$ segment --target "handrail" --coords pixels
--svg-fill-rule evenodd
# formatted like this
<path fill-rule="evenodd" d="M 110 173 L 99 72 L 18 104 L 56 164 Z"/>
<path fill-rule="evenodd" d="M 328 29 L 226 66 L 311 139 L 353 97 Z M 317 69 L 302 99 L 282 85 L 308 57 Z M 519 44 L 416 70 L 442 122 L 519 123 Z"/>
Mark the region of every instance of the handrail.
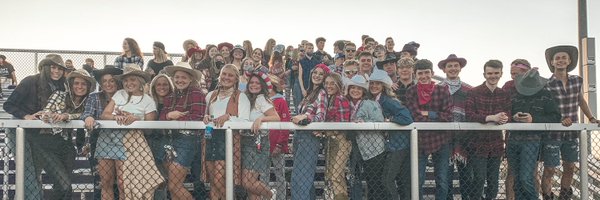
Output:
<path fill-rule="evenodd" d="M 502 125 L 485 124 L 469 122 L 418 122 L 405 126 L 398 125 L 390 122 L 362 122 L 358 123 L 350 122 L 326 122 L 312 123 L 305 126 L 301 126 L 288 122 L 263 122 L 260 129 L 293 130 L 390 130 L 404 130 L 409 131 L 413 129 L 424 130 L 478 130 L 482 131 L 487 130 L 517 130 L 540 131 L 570 131 L 593 130 L 600 130 L 599 124 L 589 124 L 575 123 L 568 127 L 565 127 L 559 123 L 509 123 Z M 102 128 L 131 129 L 205 129 L 205 124 L 200 121 L 138 121 L 126 126 L 117 124 L 114 120 L 98 120 Z M 41 120 L 0 120 L 0 128 L 51 128 L 50 124 L 42 122 Z M 252 122 L 226 122 L 223 127 L 215 129 L 227 129 L 227 127 L 234 129 L 250 129 Z M 84 128 L 84 122 L 80 120 L 76 120 L 69 122 L 56 124 L 64 128 Z"/>
<path fill-rule="evenodd" d="M 481 131 L 498 130 L 508 130 L 545 131 L 580 131 L 580 158 L 588 158 L 587 143 L 588 138 L 587 135 L 588 131 L 596 130 L 600 130 L 599 124 L 583 124 L 577 123 L 565 128 L 561 123 L 510 123 L 502 125 L 486 124 L 467 122 L 419 122 L 404 126 L 399 125 L 389 122 L 383 122 L 379 123 L 371 122 L 366 122 L 356 123 L 352 122 L 332 123 L 326 122 L 312 123 L 306 126 L 299 126 L 289 122 L 266 122 L 261 125 L 261 129 L 290 130 L 360 130 L 364 131 L 399 130 L 411 131 L 410 143 L 411 145 L 410 157 L 411 175 L 411 199 L 415 200 L 419 199 L 418 178 L 418 130 L 437 130 L 454 131 L 477 130 Z M 128 129 L 191 129 L 200 130 L 206 127 L 204 123 L 200 121 L 138 121 L 126 126 L 118 125 L 116 121 L 98 120 L 101 128 Z M 23 156 L 24 148 L 24 128 L 51 128 L 50 124 L 45 123 L 40 120 L 0 120 L 0 128 L 17 128 L 17 135 L 16 142 L 17 146 L 15 163 L 16 162 L 17 169 L 24 169 Z M 227 129 L 226 134 L 226 172 L 226 197 L 228 199 L 233 199 L 233 167 L 232 150 L 233 146 L 231 129 L 250 129 L 252 122 L 226 122 L 224 126 L 216 129 Z M 22 198 L 24 194 L 23 186 L 24 180 L 23 170 L 16 170 L 16 198 Z M 580 173 L 581 183 L 588 183 L 587 166 L 582 166 L 587 164 L 587 159 L 580 159 Z M 71 122 L 55 124 L 64 128 L 84 128 L 84 122 L 80 120 L 71 121 Z M 587 199 L 589 195 L 587 186 L 582 184 L 581 193 L 581 199 Z"/>

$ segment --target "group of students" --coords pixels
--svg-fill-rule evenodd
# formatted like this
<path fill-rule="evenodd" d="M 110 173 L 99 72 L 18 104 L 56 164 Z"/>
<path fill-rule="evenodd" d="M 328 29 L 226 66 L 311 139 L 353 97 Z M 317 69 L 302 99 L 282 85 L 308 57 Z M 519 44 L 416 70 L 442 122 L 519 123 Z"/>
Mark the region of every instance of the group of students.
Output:
<path fill-rule="evenodd" d="M 42 168 L 54 182 L 51 199 L 70 199 L 72 194 L 70 177 L 76 154 L 90 154 L 90 163 L 98 174 L 97 193 L 103 199 L 127 198 L 136 199 L 202 199 L 202 195 L 184 188 L 185 177 L 191 173 L 197 188 L 210 183 L 209 199 L 225 199 L 225 131 L 217 128 L 211 135 L 199 130 L 146 130 L 98 128 L 97 120 L 114 120 L 119 124 L 128 125 L 136 121 L 199 121 L 219 127 L 226 122 L 254 122 L 250 130 L 236 130 L 234 136 L 234 184 L 244 189 L 250 199 L 283 199 L 287 198 L 284 154 L 290 153 L 287 130 L 260 130 L 261 122 L 290 121 L 299 125 L 317 122 L 391 122 L 404 126 L 414 122 L 547 123 L 561 123 L 567 127 L 577 120 L 579 106 L 592 123 L 597 123 L 581 94 L 582 78 L 568 74 L 577 64 L 577 48 L 570 46 L 556 46 L 546 50 L 546 58 L 553 75 L 549 80 L 545 79 L 524 58 L 511 62 L 511 80 L 500 88 L 497 83 L 502 75 L 502 61 L 491 60 L 483 64 L 485 83 L 473 88 L 460 80 L 459 75 L 467 60 L 452 54 L 437 64 L 447 77 L 437 83 L 433 79 L 433 62 L 415 58 L 420 44 L 413 42 L 407 43 L 400 52 L 395 52 L 393 38 L 386 38 L 385 46 L 377 44 L 373 38 L 365 37 L 360 48 L 348 41 L 336 41 L 334 57 L 323 50 L 326 39 L 316 38 L 316 52 L 312 43 L 305 41 L 297 47 L 278 45 L 271 38 L 263 49 L 254 49 L 248 40 L 241 47 L 223 43 L 202 48 L 193 40 L 184 40 L 185 55 L 182 62 L 174 63 L 169 60 L 163 44 L 157 41 L 153 45 L 154 57 L 143 70 L 144 61 L 137 43 L 129 37 L 123 41 L 123 54 L 115 59 L 115 64 L 94 70 L 77 69 L 69 73 L 60 55 L 50 54 L 38 64 L 38 74 L 24 78 L 3 106 L 15 119 L 40 120 L 51 123 L 74 120 L 84 120 L 87 131 L 85 147 L 78 153 L 69 140 L 84 131 L 44 129 L 27 129 L 25 148 L 26 199 L 42 199 L 41 184 L 38 178 Z M 537 199 L 540 192 L 544 199 L 552 199 L 551 182 L 562 155 L 563 168 L 560 197 L 567 200 L 573 195 L 571 187 L 574 165 L 578 158 L 577 135 L 571 132 L 511 131 L 505 138 L 501 131 L 419 131 L 419 182 L 421 197 L 425 176 L 425 169 L 431 155 L 435 172 L 436 200 L 452 197 L 452 173 L 457 167 L 460 183 L 460 192 L 463 199 L 495 199 L 498 192 L 499 168 L 503 156 L 508 158 L 510 174 L 507 183 L 507 194 L 516 199 Z M 293 165 L 290 182 L 292 199 L 316 199 L 314 184 L 321 146 L 325 151 L 325 197 L 329 199 L 410 199 L 409 131 L 341 131 L 295 131 L 293 141 Z M 538 158 L 545 163 L 540 190 L 536 188 L 534 175 Z M 276 183 L 273 188 L 269 187 L 271 163 L 275 167 Z M 297 115 L 291 117 L 287 100 L 291 94 Z M 368 190 L 363 195 L 361 179 L 366 181 Z M 14 141 L 14 132 L 7 135 Z"/>

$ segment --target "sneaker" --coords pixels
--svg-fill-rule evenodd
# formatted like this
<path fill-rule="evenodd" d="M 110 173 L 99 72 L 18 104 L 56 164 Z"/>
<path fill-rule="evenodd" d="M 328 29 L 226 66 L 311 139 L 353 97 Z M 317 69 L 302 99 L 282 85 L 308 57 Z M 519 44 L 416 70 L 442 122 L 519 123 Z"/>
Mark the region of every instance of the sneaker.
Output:
<path fill-rule="evenodd" d="M 277 198 L 276 199 L 277 194 L 277 190 L 276 189 L 272 189 L 270 190 L 272 193 L 272 198 L 271 196 L 270 200 L 276 200 Z"/>

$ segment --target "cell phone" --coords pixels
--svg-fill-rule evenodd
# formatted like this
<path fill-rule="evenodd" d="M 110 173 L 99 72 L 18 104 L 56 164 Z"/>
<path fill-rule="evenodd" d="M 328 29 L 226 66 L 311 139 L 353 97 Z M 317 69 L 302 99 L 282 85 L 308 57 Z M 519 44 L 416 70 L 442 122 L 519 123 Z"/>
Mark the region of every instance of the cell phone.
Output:
<path fill-rule="evenodd" d="M 523 113 L 519 113 L 518 116 L 520 117 L 524 117 L 528 115 L 524 113 Z"/>

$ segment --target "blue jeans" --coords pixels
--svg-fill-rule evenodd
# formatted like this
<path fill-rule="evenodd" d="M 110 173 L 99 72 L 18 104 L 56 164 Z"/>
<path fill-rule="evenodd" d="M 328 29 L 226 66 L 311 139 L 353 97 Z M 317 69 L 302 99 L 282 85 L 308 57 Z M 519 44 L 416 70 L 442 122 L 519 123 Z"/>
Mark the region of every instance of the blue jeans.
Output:
<path fill-rule="evenodd" d="M 25 186 L 24 193 L 24 200 L 37 200 L 42 199 L 43 196 L 41 187 L 41 183 L 38 181 L 34 164 L 30 143 L 29 137 L 26 133 L 25 139 L 24 154 L 24 188 Z M 7 127 L 6 131 L 8 140 L 8 147 L 16 157 L 16 129 L 13 128 L 9 129 Z"/>
<path fill-rule="evenodd" d="M 514 187 L 515 199 L 530 200 L 538 200 L 538 192 L 536 191 L 533 174 L 537 166 L 537 160 L 540 149 L 540 141 L 509 141 L 507 148 L 508 163 L 510 168 L 513 170 L 514 177 Z"/>
<path fill-rule="evenodd" d="M 450 153 L 450 148 L 449 144 L 444 144 L 438 151 L 431 154 L 433 158 L 434 166 L 436 189 L 435 199 L 444 199 L 447 197 L 449 185 L 448 184 L 448 173 Z M 423 187 L 425 176 L 426 167 L 428 160 L 429 154 L 419 154 L 419 187 L 420 199 L 423 199 Z"/>
<path fill-rule="evenodd" d="M 495 199 L 497 195 L 498 191 L 499 172 L 499 168 L 501 161 L 501 157 L 484 157 L 477 155 L 473 155 L 470 160 L 471 165 L 473 170 L 473 180 L 472 185 L 474 190 L 472 192 L 473 195 L 471 199 L 482 199 L 485 193 L 485 199 Z M 485 186 L 487 181 L 487 185 L 484 190 L 484 184 Z"/>
<path fill-rule="evenodd" d="M 298 106 L 304 97 L 302 94 L 301 86 L 300 85 L 298 80 L 296 79 L 294 84 L 293 91 L 293 99 L 294 107 L 296 107 L 296 112 L 298 112 Z"/>
<path fill-rule="evenodd" d="M 314 185 L 314 181 L 320 145 L 320 139 L 313 135 L 312 131 L 297 131 L 293 139 L 293 160 L 293 166 L 291 177 L 291 199 L 298 200 L 307 200 L 316 198 Z"/>

